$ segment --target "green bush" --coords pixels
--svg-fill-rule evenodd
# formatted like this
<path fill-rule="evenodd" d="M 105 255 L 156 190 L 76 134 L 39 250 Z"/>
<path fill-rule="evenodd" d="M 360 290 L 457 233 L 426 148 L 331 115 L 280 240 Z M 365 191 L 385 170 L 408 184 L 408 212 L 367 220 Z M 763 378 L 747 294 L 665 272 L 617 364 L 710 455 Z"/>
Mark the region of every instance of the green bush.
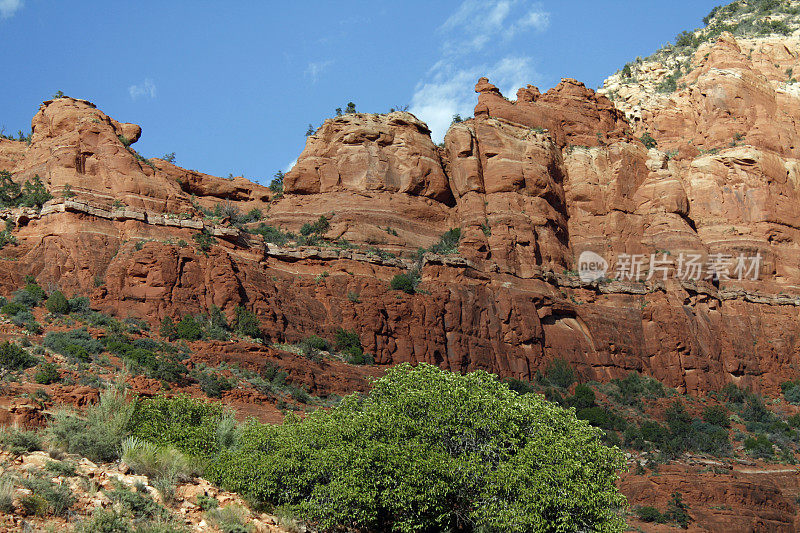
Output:
<path fill-rule="evenodd" d="M 313 223 L 306 223 L 301 227 L 300 232 L 301 236 L 317 235 L 321 235 L 328 231 L 330 226 L 328 218 L 323 215 L 321 215 L 318 220 Z"/>
<path fill-rule="evenodd" d="M 230 434 L 232 416 L 224 411 L 220 404 L 196 400 L 184 395 L 178 395 L 170 398 L 160 397 L 141 399 L 136 402 L 130 425 L 132 434 L 143 440 L 162 446 L 171 446 L 193 457 L 207 459 L 215 455 L 230 440 L 226 435 Z"/>
<path fill-rule="evenodd" d="M 302 421 L 289 416 L 280 427 L 249 422 L 236 448 L 224 452 L 205 472 L 209 478 L 231 490 L 285 508 L 303 518 L 318 522 L 320 528 L 384 531 L 452 531 L 466 527 L 496 531 L 541 531 L 558 524 L 561 530 L 621 530 L 625 523 L 619 512 L 626 503 L 614 484 L 624 460 L 620 451 L 602 446 L 603 432 L 577 420 L 572 412 L 546 402 L 539 394 L 518 395 L 491 375 L 481 371 L 460 375 L 431 366 L 402 364 L 388 371 L 365 396 L 351 395 L 329 411 L 317 410 Z"/>
<path fill-rule="evenodd" d="M 14 512 L 15 508 L 13 503 L 15 494 L 15 487 L 12 479 L 9 475 L 5 474 L 0 477 L 0 512 L 8 514 L 12 514 Z"/>
<path fill-rule="evenodd" d="M 258 227 L 252 230 L 252 233 L 261 235 L 265 242 L 280 245 L 286 244 L 290 239 L 289 235 L 281 231 L 281 230 L 270 225 L 262 222 Z"/>
<path fill-rule="evenodd" d="M 225 507 L 212 509 L 205 514 L 213 524 L 223 533 L 247 533 L 251 530 L 248 526 L 249 519 L 248 516 L 248 511 L 243 507 L 236 505 L 229 505 Z"/>
<path fill-rule="evenodd" d="M 707 423 L 713 425 L 726 428 L 730 427 L 730 421 L 728 417 L 728 412 L 725 406 L 720 405 L 718 406 L 709 406 L 704 409 L 702 415 L 703 420 Z"/>
<path fill-rule="evenodd" d="M 641 141 L 648 150 L 657 146 L 657 142 L 656 141 L 649 132 L 645 132 L 640 138 Z"/>
<path fill-rule="evenodd" d="M 533 386 L 530 382 L 514 378 L 508 378 L 505 382 L 510 389 L 520 394 L 524 394 L 535 393 L 537 389 Z"/>
<path fill-rule="evenodd" d="M 407 273 L 403 273 L 395 275 L 390 282 L 390 286 L 391 290 L 399 290 L 409 294 L 413 294 L 416 292 L 416 288 L 420 280 L 420 274 L 416 271 L 410 271 Z"/>
<path fill-rule="evenodd" d="M 623 379 L 615 379 L 611 382 L 616 388 L 610 394 L 616 401 L 625 405 L 637 405 L 641 402 L 641 398 L 661 398 L 665 396 L 666 392 L 663 385 L 655 379 L 643 376 L 636 372 L 631 372 Z"/>
<path fill-rule="evenodd" d="M 0 447 L 4 448 L 14 455 L 19 455 L 42 449 L 42 439 L 39 433 L 35 431 L 30 431 L 0 427 Z"/>
<path fill-rule="evenodd" d="M 56 476 L 71 477 L 76 476 L 76 466 L 73 462 L 59 461 L 49 461 L 44 465 L 44 470 Z"/>
<path fill-rule="evenodd" d="M 113 387 L 102 392 L 99 403 L 88 407 L 83 417 L 72 411 L 64 409 L 56 411 L 47 432 L 51 441 L 68 452 L 82 455 L 94 461 L 110 462 L 119 458 L 120 442 L 130 433 L 130 423 L 134 410 L 134 404 L 127 402 L 121 390 Z"/>
<path fill-rule="evenodd" d="M 185 455 L 173 447 L 156 445 L 134 436 L 129 436 L 121 442 L 121 460 L 137 474 L 146 476 L 153 479 L 164 479 L 182 481 L 189 481 L 196 473 L 196 468 Z"/>
<path fill-rule="evenodd" d="M 7 370 L 23 370 L 35 366 L 38 362 L 36 358 L 16 344 L 6 341 L 0 344 L 0 367 Z"/>
<path fill-rule="evenodd" d="M 303 355 L 309 358 L 313 358 L 317 356 L 320 351 L 331 351 L 331 345 L 327 340 L 315 335 L 311 335 L 300 341 L 300 347 L 303 353 Z"/>
<path fill-rule="evenodd" d="M 200 251 L 204 252 L 208 252 L 216 241 L 215 237 L 210 234 L 204 231 L 194 234 L 192 238 L 196 243 Z"/>
<path fill-rule="evenodd" d="M 237 306 L 235 309 L 235 328 L 238 334 L 258 339 L 262 336 L 260 329 L 260 321 L 255 313 L 241 306 Z"/>
<path fill-rule="evenodd" d="M 191 341 L 199 340 L 203 338 L 203 327 L 192 315 L 185 315 L 175 327 L 175 338 Z"/>
<path fill-rule="evenodd" d="M 54 363 L 46 362 L 41 364 L 38 372 L 34 376 L 34 381 L 39 384 L 48 385 L 60 381 L 60 375 L 58 366 Z"/>
<path fill-rule="evenodd" d="M 569 364 L 569 363 L 561 359 L 557 359 L 549 362 L 545 370 L 545 376 L 550 383 L 563 389 L 569 388 L 576 380 L 575 372 Z"/>
<path fill-rule="evenodd" d="M 23 486 L 32 492 L 32 496 L 41 498 L 46 504 L 46 510 L 44 514 L 51 514 L 57 516 L 65 516 L 73 505 L 77 500 L 67 484 L 62 484 L 54 483 L 48 479 L 40 477 L 33 476 L 22 480 Z M 41 502 L 37 502 L 35 513 L 38 516 L 43 516 L 41 506 Z"/>
<path fill-rule="evenodd" d="M 744 442 L 744 446 L 746 453 L 754 457 L 768 459 L 774 457 L 774 451 L 773 446 L 768 437 L 762 434 L 747 438 Z"/>
<path fill-rule="evenodd" d="M 168 518 L 169 514 L 167 510 L 156 502 L 150 496 L 137 491 L 133 491 L 121 482 L 115 480 L 113 489 L 104 491 L 105 495 L 111 500 L 118 503 L 123 509 L 132 515 L 134 519 L 140 520 L 147 519 L 164 519 Z"/>
<path fill-rule="evenodd" d="M 100 507 L 96 507 L 93 512 L 91 518 L 83 521 L 77 525 L 76 531 L 80 533 L 135 533 L 129 519 L 124 512 L 113 509 L 106 510 Z"/>
<path fill-rule="evenodd" d="M 170 340 L 174 340 L 176 337 L 176 332 L 175 325 L 171 317 L 167 317 L 163 318 L 160 325 L 159 332 L 160 335 Z"/>
<path fill-rule="evenodd" d="M 193 376 L 199 384 L 202 391 L 210 398 L 220 398 L 223 392 L 233 389 L 234 384 L 224 377 L 216 373 L 204 371 L 202 372 L 195 372 Z"/>
<path fill-rule="evenodd" d="M 785 399 L 790 403 L 796 405 L 800 404 L 800 387 L 795 386 L 787 390 L 784 394 Z"/>
<path fill-rule="evenodd" d="M 682 501 L 682 494 L 678 492 L 674 492 L 671 496 L 671 500 L 668 503 L 667 509 L 665 513 L 666 519 L 673 521 L 686 530 L 689 524 L 692 520 L 688 512 L 689 507 Z"/>
<path fill-rule="evenodd" d="M 604 429 L 620 431 L 624 431 L 627 426 L 627 422 L 625 418 L 604 407 L 599 406 L 595 406 L 577 410 L 576 415 L 578 419 L 584 420 L 593 426 Z"/>
<path fill-rule="evenodd" d="M 63 332 L 48 332 L 45 336 L 43 343 L 46 347 L 58 353 L 72 358 L 86 361 L 89 360 L 91 355 L 97 355 L 103 351 L 103 346 L 102 342 L 92 337 L 85 328 L 81 328 Z"/>
<path fill-rule="evenodd" d="M 61 291 L 57 290 L 51 294 L 46 303 L 46 309 L 50 312 L 56 314 L 68 314 L 70 311 L 69 303 L 64 294 Z"/>
<path fill-rule="evenodd" d="M 667 523 L 667 517 L 660 512 L 657 508 L 650 506 L 641 506 L 634 509 L 634 510 L 639 520 L 649 523 Z"/>
<path fill-rule="evenodd" d="M 439 241 L 430 248 L 431 252 L 442 255 L 457 253 L 461 235 L 461 228 L 452 228 L 446 232 L 441 236 Z"/>
<path fill-rule="evenodd" d="M 578 384 L 575 388 L 574 393 L 572 396 L 565 399 L 565 405 L 576 408 L 578 410 L 592 407 L 596 405 L 596 399 L 594 391 L 588 385 L 582 384 Z"/>

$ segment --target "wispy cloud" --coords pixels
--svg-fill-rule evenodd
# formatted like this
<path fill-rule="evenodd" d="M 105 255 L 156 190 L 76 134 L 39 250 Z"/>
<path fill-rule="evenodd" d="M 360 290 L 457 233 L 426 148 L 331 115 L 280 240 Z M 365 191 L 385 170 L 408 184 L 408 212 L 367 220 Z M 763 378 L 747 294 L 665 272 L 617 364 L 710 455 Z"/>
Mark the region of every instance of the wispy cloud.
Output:
<path fill-rule="evenodd" d="M 127 89 L 132 100 L 136 100 L 140 98 L 153 99 L 157 96 L 157 90 L 155 84 L 150 78 L 146 78 L 141 84 L 136 85 L 132 85 Z"/>
<path fill-rule="evenodd" d="M 439 59 L 417 85 L 412 100 L 410 111 L 426 122 L 431 130 L 434 141 L 438 142 L 442 140 L 455 114 L 471 116 L 475 103 L 474 84 L 480 76 L 487 76 L 507 95 L 513 95 L 517 88 L 535 80 L 538 76 L 533 66 L 533 57 L 517 54 L 513 41 L 532 32 L 544 32 L 549 26 L 550 16 L 539 3 L 528 0 L 465 0 L 458 8 L 438 29 L 442 39 Z"/>
<path fill-rule="evenodd" d="M 297 161 L 297 158 L 295 158 L 295 159 L 285 166 L 283 170 L 284 173 L 287 173 L 292 170 L 292 168 L 296 165 Z"/>
<path fill-rule="evenodd" d="M 321 74 L 327 70 L 334 62 L 331 60 L 325 60 L 327 61 L 313 62 L 309 63 L 304 73 L 306 77 L 310 78 L 314 84 L 317 82 Z"/>
<path fill-rule="evenodd" d="M 17 11 L 21 9 L 24 5 L 24 2 L 21 0 L 0 0 L 0 19 L 6 19 L 11 17 L 15 15 Z"/>

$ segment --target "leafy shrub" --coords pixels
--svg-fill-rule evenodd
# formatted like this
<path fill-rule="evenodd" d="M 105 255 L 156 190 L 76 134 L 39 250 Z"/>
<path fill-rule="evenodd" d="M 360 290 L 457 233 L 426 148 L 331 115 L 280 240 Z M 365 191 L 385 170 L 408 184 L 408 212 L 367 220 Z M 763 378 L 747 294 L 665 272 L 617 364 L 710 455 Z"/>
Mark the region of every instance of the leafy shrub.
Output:
<path fill-rule="evenodd" d="M 170 340 L 174 340 L 176 337 L 176 332 L 175 325 L 171 317 L 167 316 L 168 317 L 163 318 L 160 325 L 159 332 L 160 335 Z"/>
<path fill-rule="evenodd" d="M 19 205 L 26 207 L 36 207 L 41 208 L 43 204 L 52 199 L 52 195 L 47 191 L 40 177 L 37 174 L 33 179 L 25 182 L 22 187 L 22 192 L 19 198 Z"/>
<path fill-rule="evenodd" d="M 413 294 L 416 292 L 416 288 L 420 280 L 420 274 L 416 271 L 410 271 L 407 273 L 403 273 L 395 275 L 390 282 L 390 286 L 391 290 L 399 290 L 409 294 Z"/>
<path fill-rule="evenodd" d="M 210 234 L 203 231 L 198 233 L 194 234 L 192 238 L 196 243 L 200 251 L 204 252 L 208 252 L 216 241 L 215 237 Z"/>
<path fill-rule="evenodd" d="M 60 379 L 59 369 L 57 365 L 49 362 L 45 362 L 40 367 L 39 371 L 34 376 L 34 381 L 39 384 L 48 385 L 59 381 Z"/>
<path fill-rule="evenodd" d="M 63 448 L 68 452 L 82 455 L 94 461 L 109 462 L 118 459 L 120 443 L 129 433 L 129 424 L 135 408 L 133 404 L 126 401 L 122 392 L 116 388 L 110 388 L 103 392 L 98 403 L 87 407 L 85 417 L 81 417 L 74 412 L 64 409 L 56 411 L 47 432 L 50 439 L 55 445 Z"/>
<path fill-rule="evenodd" d="M 45 503 L 45 514 L 52 514 L 56 516 L 65 516 L 72 506 L 77 500 L 68 485 L 55 483 L 47 479 L 33 476 L 22 480 L 23 486 L 32 492 L 32 496 L 41 498 Z M 36 508 L 34 512 L 37 516 L 43 516 L 41 506 L 41 502 L 36 502 Z"/>
<path fill-rule="evenodd" d="M 656 141 L 649 132 L 645 132 L 640 138 L 641 141 L 648 150 L 657 146 L 657 142 Z"/>
<path fill-rule="evenodd" d="M 796 405 L 800 404 L 800 387 L 796 386 L 791 388 L 784 392 L 784 396 L 787 401 L 792 404 Z"/>
<path fill-rule="evenodd" d="M 283 193 L 283 183 L 285 174 L 280 170 L 275 173 L 273 178 L 268 186 L 271 191 L 277 195 Z"/>
<path fill-rule="evenodd" d="M 720 405 L 721 406 L 708 406 L 703 410 L 702 417 L 705 422 L 709 424 L 727 428 L 730 427 L 730 422 L 727 410 L 724 406 Z"/>
<path fill-rule="evenodd" d="M 135 473 L 155 479 L 176 479 L 180 481 L 189 481 L 196 473 L 196 469 L 189 459 L 176 449 L 171 447 L 156 445 L 134 436 L 129 436 L 121 442 L 121 460 L 132 469 Z"/>
<path fill-rule="evenodd" d="M 220 404 L 196 400 L 184 395 L 178 395 L 170 398 L 162 397 L 143 399 L 136 402 L 130 425 L 132 434 L 143 440 L 162 446 L 171 446 L 193 457 L 209 458 L 215 455 L 226 440 L 223 428 L 230 425 L 231 415 L 225 412 Z"/>
<path fill-rule="evenodd" d="M 206 511 L 219 507 L 219 502 L 216 498 L 209 496 L 205 494 L 199 494 L 196 498 L 195 503 L 201 510 Z"/>
<path fill-rule="evenodd" d="M 25 516 L 31 516 L 44 517 L 48 515 L 49 509 L 49 505 L 46 499 L 40 495 L 30 494 L 31 495 L 26 495 L 20 498 L 20 505 Z"/>
<path fill-rule="evenodd" d="M 364 354 L 363 348 L 359 336 L 355 331 L 342 329 L 344 328 L 338 327 L 335 333 L 335 346 L 336 350 L 344 354 L 348 363 L 353 364 L 367 364 L 372 362 L 372 358 Z"/>
<path fill-rule="evenodd" d="M 300 347 L 304 356 L 311 358 L 317 356 L 320 351 L 330 351 L 331 347 L 328 341 L 316 335 L 311 335 L 300 341 Z"/>
<path fill-rule="evenodd" d="M 37 365 L 37 359 L 19 346 L 6 340 L 0 346 L 0 367 L 9 370 L 23 370 L 31 367 Z"/>
<path fill-rule="evenodd" d="M 637 516 L 641 521 L 651 523 L 667 523 L 667 517 L 660 512 L 657 508 L 649 506 L 641 506 L 634 509 Z"/>
<path fill-rule="evenodd" d="M 613 530 L 624 527 L 618 511 L 626 500 L 616 490 L 617 469 L 623 464 L 622 453 L 601 445 L 602 431 L 576 420 L 572 412 L 547 402 L 539 395 L 517 395 L 493 376 L 481 371 L 461 376 L 423 363 L 415 367 L 405 363 L 388 371 L 365 396 L 354 395 L 344 398 L 336 408 L 315 411 L 302 421 L 289 416 L 281 426 L 263 425 L 253 421 L 246 426 L 238 447 L 224 452 L 206 471 L 207 477 L 229 489 L 287 509 L 301 517 L 319 522 L 320 528 L 384 531 L 456 531 L 465 524 L 496 531 L 542 531 L 557 522 L 563 530 Z"/>
<path fill-rule="evenodd" d="M 510 378 L 505 381 L 509 388 L 519 394 L 527 394 L 536 392 L 536 389 L 530 382 L 514 378 Z"/>
<path fill-rule="evenodd" d="M 617 390 L 610 392 L 615 401 L 627 405 L 636 405 L 640 403 L 642 397 L 651 398 L 659 398 L 664 397 L 666 393 L 662 384 L 658 380 L 643 376 L 636 372 L 631 372 L 623 379 L 615 379 L 611 382 Z"/>
<path fill-rule="evenodd" d="M 42 439 L 38 432 L 34 431 L 29 431 L 17 429 L 0 428 L 0 447 L 4 448 L 14 455 L 19 455 L 42 449 Z"/>
<path fill-rule="evenodd" d="M 289 235 L 281 231 L 281 230 L 270 225 L 262 222 L 258 227 L 252 230 L 252 233 L 261 235 L 265 242 L 280 245 L 284 245 L 290 240 Z"/>
<path fill-rule="evenodd" d="M 774 452 L 773 445 L 765 435 L 761 434 L 747 438 L 744 442 L 745 452 L 754 457 L 768 459 L 774 457 Z"/>
<path fill-rule="evenodd" d="M 748 392 L 740 388 L 733 383 L 729 383 L 724 386 L 720 392 L 725 399 L 729 402 L 734 403 L 742 403 L 746 400 L 748 396 Z"/>
<path fill-rule="evenodd" d="M 461 228 L 452 228 L 443 234 L 440 238 L 439 242 L 433 245 L 430 249 L 431 252 L 442 255 L 457 253 L 461 235 Z"/>
<path fill-rule="evenodd" d="M 191 341 L 199 340 L 203 338 L 203 328 L 192 315 L 185 315 L 175 327 L 175 338 Z"/>
<path fill-rule="evenodd" d="M 673 521 L 683 528 L 686 529 L 692 520 L 688 512 L 689 507 L 682 501 L 682 494 L 678 492 L 674 492 L 671 496 L 671 500 L 669 501 L 665 515 L 667 519 Z"/>
<path fill-rule="evenodd" d="M 144 519 L 165 518 L 169 516 L 167 510 L 157 503 L 150 497 L 138 491 L 132 491 L 125 485 L 115 479 L 113 489 L 104 491 L 105 495 L 111 500 L 118 503 L 123 509 L 127 511 L 136 519 Z"/>
<path fill-rule="evenodd" d="M 94 510 L 90 518 L 78 524 L 76 531 L 80 533 L 133 533 L 133 528 L 128 518 L 125 513 L 112 508 L 107 510 L 97 506 Z"/>
<path fill-rule="evenodd" d="M 576 412 L 577 418 L 586 421 L 593 426 L 604 429 L 624 431 L 627 426 L 627 422 L 625 418 L 604 407 L 597 406 L 580 409 Z"/>
<path fill-rule="evenodd" d="M 10 476 L 4 475 L 0 477 L 0 512 L 8 514 L 12 514 L 15 508 L 13 503 L 15 492 L 15 488 L 14 483 Z"/>
<path fill-rule="evenodd" d="M 567 406 L 574 407 L 579 410 L 581 409 L 590 408 L 596 405 L 596 399 L 594 391 L 588 385 L 582 384 L 578 384 L 575 388 L 574 393 L 572 396 L 565 399 L 565 403 Z"/>
<path fill-rule="evenodd" d="M 549 362 L 545 370 L 545 375 L 550 383 L 563 389 L 569 388 L 576 380 L 575 372 L 567 362 L 561 359 L 557 359 Z"/>
<path fill-rule="evenodd" d="M 213 372 L 196 372 L 193 376 L 198 382 L 202 391 L 210 398 L 217 398 L 221 397 L 222 393 L 233 388 L 233 384 L 227 379 L 225 377 Z"/>
<path fill-rule="evenodd" d="M 81 360 L 89 360 L 90 356 L 100 354 L 103 350 L 103 344 L 98 340 L 91 337 L 85 327 L 64 332 L 48 332 L 45 337 L 43 342 L 44 346 L 56 352 L 66 356 Z"/>
<path fill-rule="evenodd" d="M 328 231 L 330 225 L 327 216 L 321 215 L 318 220 L 313 223 L 306 223 L 301 227 L 300 232 L 301 236 L 317 235 L 321 235 Z"/>
<path fill-rule="evenodd" d="M 235 328 L 238 333 L 253 338 L 261 338 L 260 321 L 255 313 L 241 306 L 237 306 L 235 309 Z"/>
<path fill-rule="evenodd" d="M 213 524 L 223 533 L 248 533 L 250 529 L 247 525 L 249 521 L 248 512 L 245 508 L 237 505 L 229 505 L 225 507 L 212 509 L 205 514 Z"/>

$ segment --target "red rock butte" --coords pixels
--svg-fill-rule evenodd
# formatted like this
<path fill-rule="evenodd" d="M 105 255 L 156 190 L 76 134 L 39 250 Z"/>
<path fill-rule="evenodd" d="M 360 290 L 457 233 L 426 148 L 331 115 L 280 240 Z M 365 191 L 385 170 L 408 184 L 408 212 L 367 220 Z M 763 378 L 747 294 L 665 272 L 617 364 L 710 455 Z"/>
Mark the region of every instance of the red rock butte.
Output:
<path fill-rule="evenodd" d="M 33 119 L 31 143 L 0 139 L 0 167 L 20 183 L 39 174 L 54 197 L 41 210 L 7 209 L 2 215 L 15 223 L 17 242 L 0 250 L 0 285 L 8 293 L 21 285 L 26 274 L 59 286 L 69 294 L 89 294 L 95 307 L 122 317 L 136 316 L 153 322 L 218 306 L 231 318 L 237 304 L 255 310 L 270 342 L 293 342 L 313 333 L 330 337 L 337 326 L 355 330 L 379 365 L 426 361 L 457 372 L 484 369 L 507 377 L 530 378 L 551 359 L 567 359 L 584 379 L 607 380 L 638 370 L 684 392 L 713 391 L 730 382 L 760 390 L 776 390 L 780 382 L 794 377 L 800 349 L 798 239 L 800 99 L 772 77 L 773 62 L 745 53 L 729 33 L 701 47 L 682 82 L 687 85 L 632 116 L 604 96 L 569 78 L 544 94 L 528 85 L 510 102 L 485 77 L 478 81 L 475 117 L 452 125 L 440 147 L 433 143 L 426 125 L 409 113 L 349 114 L 327 120 L 313 136 L 286 177 L 282 196 L 242 178 L 226 179 L 186 170 L 160 159 L 143 160 L 130 146 L 142 135 L 139 126 L 117 122 L 88 102 L 67 97 L 45 102 Z M 612 280 L 584 282 L 576 274 L 578 255 L 590 249 L 614 265 L 621 254 L 696 254 L 763 257 L 759 280 Z M 243 211 L 258 207 L 272 226 L 294 231 L 324 215 L 329 219 L 326 242 L 348 241 L 353 247 L 317 246 L 290 247 L 273 245 L 220 219 L 203 218 L 201 210 L 226 201 Z M 448 228 L 462 228 L 458 254 L 414 256 L 417 249 L 430 247 Z M 421 270 L 421 292 L 407 294 L 387 288 L 393 276 L 415 266 Z M 192 237 L 203 230 L 217 239 L 207 254 L 197 250 Z M 639 138 L 647 131 L 658 145 L 648 150 Z M 399 257 L 373 252 L 374 246 Z"/>

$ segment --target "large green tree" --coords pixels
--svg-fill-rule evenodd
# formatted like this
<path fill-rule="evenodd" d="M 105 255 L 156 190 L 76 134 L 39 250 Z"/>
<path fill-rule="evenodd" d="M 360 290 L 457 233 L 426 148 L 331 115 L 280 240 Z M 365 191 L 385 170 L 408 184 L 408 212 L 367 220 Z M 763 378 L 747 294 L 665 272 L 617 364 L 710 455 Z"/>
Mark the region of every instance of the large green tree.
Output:
<path fill-rule="evenodd" d="M 461 376 L 426 364 L 415 366 L 405 364 L 388 371 L 384 377 L 375 381 L 369 395 L 350 395 L 330 411 L 318 410 L 303 420 L 290 417 L 279 427 L 249 422 L 236 447 L 223 452 L 210 463 L 207 474 L 226 487 L 264 502 L 282 506 L 325 529 L 413 532 L 472 531 L 495 532 L 521 532 L 620 531 L 625 527 L 622 515 L 627 500 L 616 490 L 617 471 L 624 465 L 621 451 L 601 444 L 601 431 L 576 418 L 572 409 L 564 409 L 535 394 L 518 395 L 493 375 L 480 371 Z"/>

